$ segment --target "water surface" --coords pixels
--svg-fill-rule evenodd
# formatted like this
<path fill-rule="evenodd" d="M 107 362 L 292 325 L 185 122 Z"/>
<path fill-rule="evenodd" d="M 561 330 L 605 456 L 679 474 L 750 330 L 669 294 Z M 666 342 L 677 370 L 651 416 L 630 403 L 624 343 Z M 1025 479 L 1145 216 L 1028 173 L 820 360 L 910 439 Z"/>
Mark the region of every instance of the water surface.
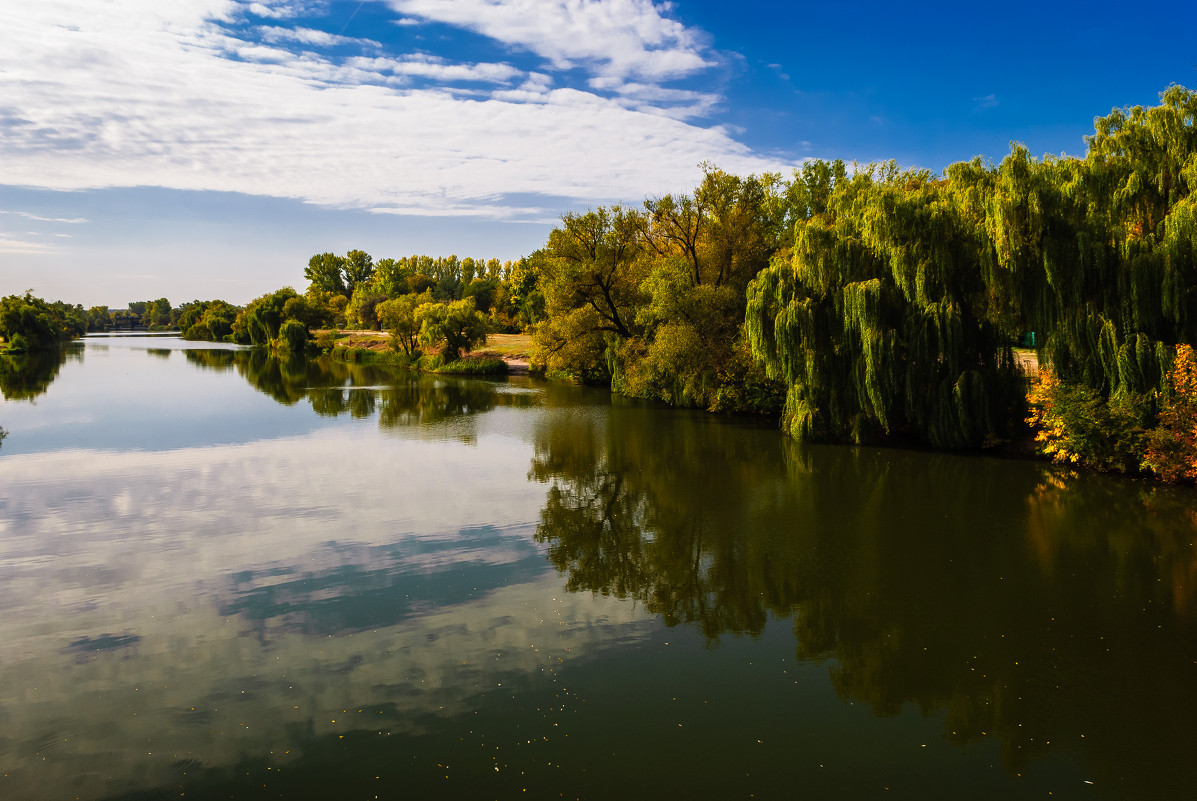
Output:
<path fill-rule="evenodd" d="M 53 358 L 1 364 L 0 531 L 0 794 L 9 799 L 440 797 L 699 798 L 1188 797 L 1197 777 L 1197 563 L 1195 493 L 1013 461 L 887 450 L 796 446 L 765 425 L 643 405 L 578 387 L 391 374 L 354 365 L 276 360 L 261 352 L 193 346 L 175 339 L 93 338 Z"/>

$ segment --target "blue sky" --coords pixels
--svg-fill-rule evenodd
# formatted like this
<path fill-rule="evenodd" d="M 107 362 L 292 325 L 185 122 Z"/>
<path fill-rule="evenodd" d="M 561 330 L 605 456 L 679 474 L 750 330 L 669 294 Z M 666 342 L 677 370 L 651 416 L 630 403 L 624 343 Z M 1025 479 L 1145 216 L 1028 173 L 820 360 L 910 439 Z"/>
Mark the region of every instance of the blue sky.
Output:
<path fill-rule="evenodd" d="M 1132 6 L 1090 3 L 785 3 L 624 0 L 55 0 L 0 0 L 0 295 L 25 291 L 89 306 L 165 296 L 175 302 L 220 297 L 240 304 L 285 284 L 304 289 L 302 272 L 310 254 L 361 248 L 378 258 L 420 253 L 509 259 L 539 248 L 562 211 L 693 189 L 704 161 L 738 173 L 791 170 L 807 158 L 897 162 L 936 170 L 977 155 L 999 162 L 1015 140 L 1037 153 L 1081 154 L 1094 118 L 1120 106 L 1154 103 L 1170 83 L 1197 87 L 1197 3 L 1143 1 Z"/>

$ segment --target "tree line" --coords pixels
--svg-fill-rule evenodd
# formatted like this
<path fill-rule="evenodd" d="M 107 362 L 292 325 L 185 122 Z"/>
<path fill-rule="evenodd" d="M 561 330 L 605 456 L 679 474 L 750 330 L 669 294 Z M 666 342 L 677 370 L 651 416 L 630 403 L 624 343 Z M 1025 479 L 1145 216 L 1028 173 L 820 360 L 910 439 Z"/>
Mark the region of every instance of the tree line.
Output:
<path fill-rule="evenodd" d="M 48 302 L 27 291 L 24 295 L 10 295 L 0 299 L 0 351 L 12 353 L 22 353 L 45 350 L 79 337 L 89 330 L 88 316 L 81 306 L 73 306 L 62 301 Z"/>
<path fill-rule="evenodd" d="M 790 175 L 735 176 L 708 164 L 693 192 L 652 197 L 638 207 L 616 206 L 566 213 L 540 250 L 516 261 L 414 255 L 376 260 L 363 250 L 312 255 L 304 295 L 287 286 L 239 308 L 222 301 L 196 301 L 172 311 L 168 302 L 147 302 L 142 313 L 178 326 L 188 339 L 225 340 L 302 352 L 319 329 L 386 329 L 396 350 L 410 358 L 437 347 L 447 362 L 496 331 L 532 333 L 534 369 L 604 385 L 622 394 L 712 410 L 779 414 L 785 431 L 800 439 L 924 444 L 936 448 L 982 448 L 1020 437 L 1027 419 L 1037 427 L 1042 449 L 1059 459 L 1117 471 L 1148 469 L 1165 478 L 1197 480 L 1197 268 L 1193 263 L 1197 236 L 1197 92 L 1173 85 L 1156 106 L 1118 109 L 1097 120 L 1084 157 L 1033 157 L 1018 144 L 997 166 L 978 159 L 951 165 L 941 173 L 881 164 L 808 161 Z M 1014 357 L 1015 344 L 1031 333 L 1043 367 L 1031 390 Z M 62 321 L 91 314 L 66 308 Z"/>
<path fill-rule="evenodd" d="M 1019 437 L 1026 419 L 1037 425 L 1042 448 L 1059 459 L 1117 471 L 1147 469 L 1168 480 L 1197 480 L 1197 268 L 1193 265 L 1197 236 L 1197 93 L 1174 85 L 1155 107 L 1117 110 L 1097 121 L 1085 157 L 1033 157 L 1019 145 L 997 166 L 978 159 L 952 165 L 940 175 L 883 164 L 806 163 L 788 181 L 774 175 L 740 178 L 710 168 L 693 194 L 649 199 L 640 209 L 617 207 L 567 215 L 550 235 L 539 279 L 546 302 L 546 320 L 535 328 L 538 360 L 549 368 L 609 382 L 614 390 L 684 405 L 742 410 L 764 407 L 781 392 L 782 428 L 799 439 L 917 443 L 939 448 L 980 448 Z M 1014 360 L 1014 347 L 1025 332 L 1034 332 L 1045 370 L 1028 397 L 1026 379 Z"/>

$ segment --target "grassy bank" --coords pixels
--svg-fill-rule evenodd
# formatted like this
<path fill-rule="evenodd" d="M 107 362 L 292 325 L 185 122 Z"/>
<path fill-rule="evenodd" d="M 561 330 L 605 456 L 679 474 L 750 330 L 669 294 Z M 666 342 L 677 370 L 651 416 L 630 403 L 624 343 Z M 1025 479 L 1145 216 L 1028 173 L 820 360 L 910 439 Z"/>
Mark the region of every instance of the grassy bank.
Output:
<path fill-rule="evenodd" d="M 353 363 L 364 364 L 442 374 L 485 376 L 507 375 L 511 372 L 507 362 L 495 350 L 481 349 L 454 361 L 446 363 L 439 354 L 419 354 L 411 355 L 391 348 L 387 335 L 377 332 L 354 331 L 350 332 L 338 332 L 329 337 L 326 331 L 317 341 L 323 350 L 336 359 Z"/>

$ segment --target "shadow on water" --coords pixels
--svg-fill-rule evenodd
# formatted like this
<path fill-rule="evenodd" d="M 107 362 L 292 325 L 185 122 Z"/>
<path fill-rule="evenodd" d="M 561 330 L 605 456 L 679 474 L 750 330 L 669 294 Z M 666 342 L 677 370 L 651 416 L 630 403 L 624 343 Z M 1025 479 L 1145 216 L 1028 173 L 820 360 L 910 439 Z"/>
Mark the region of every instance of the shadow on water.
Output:
<path fill-rule="evenodd" d="M 65 347 L 16 355 L 0 355 L 0 392 L 5 400 L 31 400 L 47 392 L 50 385 L 58 375 L 61 367 L 69 360 L 82 362 L 83 358 L 83 348 L 79 345 L 69 345 Z"/>
<path fill-rule="evenodd" d="M 878 716 L 896 715 L 907 705 L 946 716 L 944 739 L 963 745 L 999 738 L 1004 767 L 1016 776 L 1038 756 L 1071 754 L 1102 784 L 1156 797 L 1181 797 L 1197 778 L 1191 759 L 1197 740 L 1197 549 L 1197 500 L 1192 492 L 1064 472 L 1041 464 L 896 451 L 798 446 L 770 432 L 755 432 L 681 416 L 673 425 L 634 409 L 613 409 L 609 418 L 563 415 L 538 429 L 529 477 L 550 485 L 536 535 L 571 590 L 634 599 L 672 625 L 695 625 L 715 648 L 724 636 L 759 636 L 770 619 L 792 620 L 796 656 L 806 662 L 828 661 L 831 681 L 842 701 L 868 704 Z"/>

